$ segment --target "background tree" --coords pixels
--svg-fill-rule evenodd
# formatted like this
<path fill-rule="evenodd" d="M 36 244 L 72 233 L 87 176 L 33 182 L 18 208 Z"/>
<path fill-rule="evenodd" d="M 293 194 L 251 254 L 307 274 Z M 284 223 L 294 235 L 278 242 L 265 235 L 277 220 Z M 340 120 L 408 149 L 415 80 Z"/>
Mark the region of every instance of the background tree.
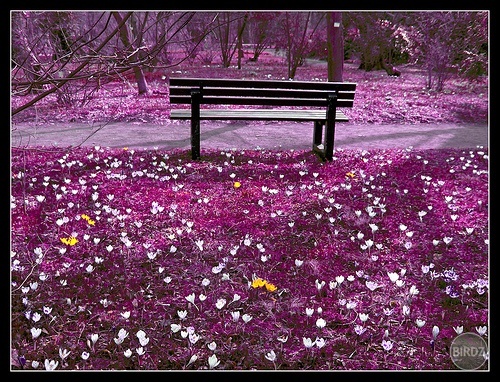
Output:
<path fill-rule="evenodd" d="M 483 12 L 468 12 L 448 11 L 446 12 L 419 12 L 411 16 L 415 26 L 412 37 L 415 42 L 414 56 L 424 65 L 427 73 L 426 88 L 442 91 L 445 83 L 453 73 L 457 73 L 472 78 L 487 73 L 487 14 Z"/>
<path fill-rule="evenodd" d="M 249 15 L 249 20 L 247 29 L 248 33 L 248 39 L 253 48 L 253 56 L 249 61 L 257 61 L 261 53 L 266 49 L 271 47 L 272 45 L 275 34 L 275 29 L 276 21 L 280 14 L 276 12 L 251 12 Z"/>
<path fill-rule="evenodd" d="M 129 36 L 129 29 L 126 23 L 123 22 L 123 18 L 119 12 L 112 12 L 112 14 L 118 24 L 121 24 L 120 30 L 120 38 L 124 47 L 128 64 L 132 67 L 138 87 L 138 93 L 141 94 L 147 93 L 148 89 L 146 79 L 141 67 L 138 63 L 140 59 L 139 53 L 141 49 L 140 45 L 142 38 L 144 23 L 147 18 L 147 13 L 145 14 L 143 22 L 140 27 L 137 26 L 137 22 L 131 22 L 133 34 L 135 35 L 136 48 L 131 42 Z M 132 14 L 129 20 L 135 20 L 136 16 Z"/>
<path fill-rule="evenodd" d="M 137 13 L 135 32 L 128 29 L 131 24 L 126 24 L 135 13 L 122 14 L 107 12 L 76 12 L 67 18 L 56 17 L 55 12 L 12 12 L 12 59 L 11 86 L 13 94 L 25 94 L 37 89 L 38 95 L 11 112 L 14 115 L 54 92 L 58 93 L 58 102 L 67 103 L 74 102 L 77 97 L 86 97 L 109 81 L 130 72 L 134 73 L 139 95 L 148 87 L 141 68 L 146 67 L 164 68 L 174 66 L 187 58 L 182 56 L 178 62 L 165 62 L 162 55 L 168 44 L 176 41 L 180 36 L 179 31 L 183 29 L 194 16 L 195 12 L 180 12 L 166 13 L 159 17 L 150 17 L 144 13 Z M 68 53 L 58 57 L 57 48 L 53 41 L 55 35 L 52 30 L 61 30 L 64 22 Z M 83 103 L 85 98 L 77 100 Z"/>
<path fill-rule="evenodd" d="M 343 43 L 344 39 L 342 23 L 342 12 L 327 12 L 326 16 L 327 40 L 327 46 L 328 58 L 327 56 L 328 81 L 332 82 L 337 81 L 342 82 L 343 80 L 344 45 Z"/>
<path fill-rule="evenodd" d="M 230 67 L 232 59 L 241 41 L 243 32 L 246 26 L 248 18 L 248 13 L 234 12 L 220 12 L 216 14 L 215 19 L 217 27 L 216 27 L 215 32 L 217 36 L 221 53 L 221 58 L 223 67 Z"/>
<path fill-rule="evenodd" d="M 294 79 L 297 68 L 303 64 L 306 57 L 309 53 L 319 26 L 323 18 L 323 13 L 320 14 L 313 23 L 314 18 L 312 12 L 285 12 L 281 16 L 279 24 L 280 28 L 276 37 L 277 42 L 276 49 L 285 49 L 285 57 L 287 65 L 287 74 L 289 79 Z"/>
<path fill-rule="evenodd" d="M 360 61 L 359 68 L 367 71 L 378 70 L 384 70 L 390 75 L 397 75 L 400 73 L 394 68 L 394 64 L 404 62 L 404 58 L 400 57 L 398 45 L 399 41 L 395 32 L 403 21 L 407 13 L 395 12 L 353 12 L 347 14 L 349 26 L 353 26 L 357 31 L 356 37 L 353 42 L 355 51 L 359 53 L 359 57 Z"/>

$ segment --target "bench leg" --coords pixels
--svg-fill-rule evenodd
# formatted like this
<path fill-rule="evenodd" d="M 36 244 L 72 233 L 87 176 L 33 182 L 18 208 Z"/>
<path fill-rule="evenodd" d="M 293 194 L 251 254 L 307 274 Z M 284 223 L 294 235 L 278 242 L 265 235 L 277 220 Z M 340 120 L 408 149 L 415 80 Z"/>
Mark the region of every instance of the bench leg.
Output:
<path fill-rule="evenodd" d="M 328 95 L 328 105 L 326 117 L 327 117 L 325 133 L 325 144 L 324 142 L 325 150 L 324 152 L 326 160 L 332 161 L 333 157 L 335 129 L 336 110 L 337 100 L 337 93 Z"/>
<path fill-rule="evenodd" d="M 193 89 L 191 93 L 191 156 L 193 160 L 200 159 L 200 110 L 201 94 L 199 90 Z"/>
<path fill-rule="evenodd" d="M 325 145 L 324 143 L 325 149 L 325 158 L 328 160 L 332 160 L 333 156 L 334 145 L 335 125 L 335 121 L 333 120 L 328 123 L 325 130 Z"/>
<path fill-rule="evenodd" d="M 323 123 L 320 121 L 314 121 L 314 132 L 313 143 L 313 147 L 321 144 L 322 143 L 323 129 Z"/>
<path fill-rule="evenodd" d="M 200 119 L 198 118 L 193 118 L 192 116 L 191 123 L 191 156 L 193 160 L 201 159 L 200 158 Z"/>

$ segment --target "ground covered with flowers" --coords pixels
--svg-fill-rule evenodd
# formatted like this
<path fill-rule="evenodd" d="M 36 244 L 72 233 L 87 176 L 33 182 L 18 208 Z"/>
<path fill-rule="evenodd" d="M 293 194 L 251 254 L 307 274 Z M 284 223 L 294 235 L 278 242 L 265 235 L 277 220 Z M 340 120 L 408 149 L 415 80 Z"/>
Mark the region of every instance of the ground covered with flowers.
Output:
<path fill-rule="evenodd" d="M 486 148 L 426 150 L 337 150 L 333 161 L 323 163 L 309 151 L 205 151 L 203 160 L 192 162 L 187 151 L 135 150 L 90 147 L 67 150 L 46 148 L 12 149 L 11 184 L 11 327 L 12 369 L 64 370 L 265 370 L 455 370 L 448 348 L 460 331 L 480 334 L 487 342 L 489 330 L 488 289 L 488 152 Z"/>

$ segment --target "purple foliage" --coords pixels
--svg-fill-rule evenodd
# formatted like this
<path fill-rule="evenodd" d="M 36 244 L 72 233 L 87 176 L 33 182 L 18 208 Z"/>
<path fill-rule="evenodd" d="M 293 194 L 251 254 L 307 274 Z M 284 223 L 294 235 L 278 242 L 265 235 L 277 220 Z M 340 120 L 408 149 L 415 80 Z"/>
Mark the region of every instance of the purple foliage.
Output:
<path fill-rule="evenodd" d="M 399 150 L 337 150 L 331 163 L 321 163 L 310 151 L 205 151 L 203 161 L 191 161 L 187 151 L 119 150 L 98 147 L 70 149 L 12 149 L 11 184 L 11 342 L 25 369 L 108 370 L 141 369 L 156 370 L 207 369 L 228 370 L 273 369 L 316 370 L 432 370 L 455 369 L 447 350 L 459 330 L 483 333 L 489 323 L 488 294 L 488 190 L 489 162 L 487 149 Z"/>

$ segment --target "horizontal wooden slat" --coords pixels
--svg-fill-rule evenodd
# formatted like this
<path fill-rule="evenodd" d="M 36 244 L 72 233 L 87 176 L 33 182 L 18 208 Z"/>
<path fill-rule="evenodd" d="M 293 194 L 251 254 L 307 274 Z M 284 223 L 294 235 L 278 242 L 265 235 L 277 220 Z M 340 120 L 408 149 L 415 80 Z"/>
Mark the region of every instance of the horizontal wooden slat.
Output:
<path fill-rule="evenodd" d="M 356 87 L 356 83 L 346 82 L 299 81 L 287 81 L 265 80 L 248 80 L 226 79 L 189 78 L 177 78 L 173 77 L 169 79 L 169 86 L 181 86 L 196 87 L 200 86 L 225 87 L 253 88 L 284 89 L 321 90 L 332 90 L 355 91 Z"/>
<path fill-rule="evenodd" d="M 290 89 L 265 89 L 243 88 L 235 88 L 231 87 L 225 88 L 203 87 L 202 93 L 204 97 L 210 96 L 241 97 L 254 97 L 277 98 L 299 98 L 322 99 L 326 99 L 327 97 L 334 90 L 312 90 Z M 172 99 L 175 96 L 190 96 L 192 87 L 180 87 L 170 86 L 170 95 Z M 355 95 L 354 91 L 342 91 L 338 93 L 338 99 L 348 99 L 353 100 Z"/>
<path fill-rule="evenodd" d="M 327 106 L 327 101 L 326 99 L 278 98 L 264 98 L 242 97 L 203 97 L 201 104 L 226 105 L 259 105 L 282 106 L 298 106 L 319 107 L 323 107 Z M 170 96 L 170 104 L 190 104 L 191 100 L 190 96 Z M 337 107 L 353 107 L 353 100 L 341 100 L 337 100 Z"/>
<path fill-rule="evenodd" d="M 200 112 L 200 120 L 271 120 L 294 121 L 326 121 L 326 110 L 287 110 L 265 109 L 244 109 L 234 110 L 226 109 L 222 110 L 216 109 L 202 109 Z M 186 120 L 191 119 L 191 109 L 172 109 L 170 115 L 170 119 L 181 120 Z M 341 111 L 336 110 L 336 121 L 341 122 L 347 122 L 348 118 Z"/>

